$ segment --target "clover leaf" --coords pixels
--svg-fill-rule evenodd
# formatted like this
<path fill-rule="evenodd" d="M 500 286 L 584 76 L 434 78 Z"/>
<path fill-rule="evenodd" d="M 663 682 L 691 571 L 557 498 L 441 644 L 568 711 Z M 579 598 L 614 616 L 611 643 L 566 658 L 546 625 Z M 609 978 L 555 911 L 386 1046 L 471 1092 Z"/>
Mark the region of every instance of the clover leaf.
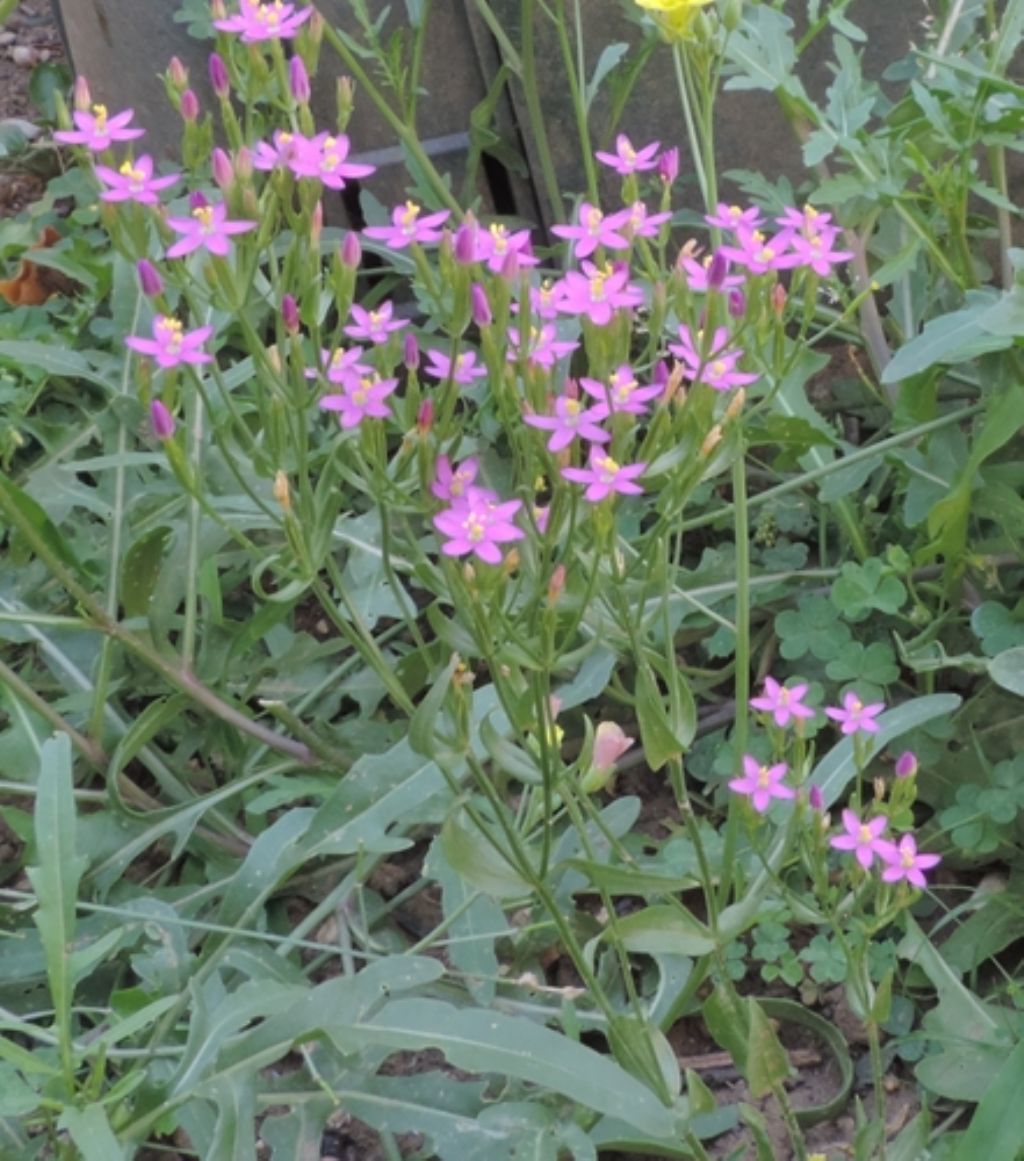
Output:
<path fill-rule="evenodd" d="M 897 613 L 907 599 L 907 590 L 898 578 L 891 574 L 886 565 L 881 559 L 872 556 L 862 564 L 848 562 L 843 565 L 840 576 L 833 585 L 831 595 L 833 604 L 848 619 L 854 622 L 864 620 L 874 610 L 889 614 Z"/>

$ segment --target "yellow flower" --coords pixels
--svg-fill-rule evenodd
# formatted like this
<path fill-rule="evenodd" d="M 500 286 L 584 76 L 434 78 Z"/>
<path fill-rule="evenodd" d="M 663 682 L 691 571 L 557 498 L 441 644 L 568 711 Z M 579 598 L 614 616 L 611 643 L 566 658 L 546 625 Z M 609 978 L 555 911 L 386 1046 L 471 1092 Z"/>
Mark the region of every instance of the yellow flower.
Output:
<path fill-rule="evenodd" d="M 634 0 L 638 7 L 650 13 L 666 37 L 671 40 L 678 40 L 686 38 L 699 9 L 713 2 L 713 0 Z"/>

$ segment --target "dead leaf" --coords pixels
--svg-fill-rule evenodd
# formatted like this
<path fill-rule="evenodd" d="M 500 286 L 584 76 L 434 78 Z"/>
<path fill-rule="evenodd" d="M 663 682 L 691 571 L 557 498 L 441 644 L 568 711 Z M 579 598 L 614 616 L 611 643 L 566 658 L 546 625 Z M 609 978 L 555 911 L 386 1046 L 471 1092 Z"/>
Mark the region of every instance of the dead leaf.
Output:
<path fill-rule="evenodd" d="M 58 271 L 23 258 L 16 276 L 12 279 L 0 281 L 0 293 L 11 306 L 27 305 L 36 306 L 43 304 L 54 294 L 71 295 L 76 285 L 70 278 Z M 51 226 L 47 226 L 30 250 L 50 248 L 61 240 L 61 234 Z"/>

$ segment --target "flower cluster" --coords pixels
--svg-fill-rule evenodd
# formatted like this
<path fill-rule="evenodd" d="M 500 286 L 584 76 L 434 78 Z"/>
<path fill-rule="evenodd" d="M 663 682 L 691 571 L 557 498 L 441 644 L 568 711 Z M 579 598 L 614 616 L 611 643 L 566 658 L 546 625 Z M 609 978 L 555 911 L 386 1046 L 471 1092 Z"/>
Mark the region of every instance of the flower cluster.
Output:
<path fill-rule="evenodd" d="M 728 232 L 733 240 L 721 247 L 721 254 L 754 275 L 804 266 L 823 278 L 831 275 L 837 265 L 852 258 L 852 252 L 834 249 L 841 230 L 832 221 L 830 214 L 820 212 L 808 204 L 802 210 L 789 206 L 775 222 L 779 228 L 771 235 L 764 231 L 765 222 L 757 209 L 742 210 L 739 206 L 719 204 L 716 213 L 705 218 L 710 225 Z"/>
<path fill-rule="evenodd" d="M 286 169 L 296 178 L 319 181 L 325 188 L 339 191 L 345 188 L 347 181 L 362 179 L 376 171 L 373 165 L 349 161 L 350 141 L 346 134 L 324 132 L 308 137 L 296 131 L 277 131 L 273 133 L 270 142 L 259 141 L 252 151 L 252 167 L 262 171 Z"/>

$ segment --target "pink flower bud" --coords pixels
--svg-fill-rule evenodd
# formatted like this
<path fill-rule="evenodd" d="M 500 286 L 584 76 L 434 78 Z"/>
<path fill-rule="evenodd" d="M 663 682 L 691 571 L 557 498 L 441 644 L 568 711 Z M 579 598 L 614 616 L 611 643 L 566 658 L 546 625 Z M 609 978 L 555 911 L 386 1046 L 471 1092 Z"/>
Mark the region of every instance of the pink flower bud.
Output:
<path fill-rule="evenodd" d="M 195 190 L 189 196 L 189 207 L 191 211 L 206 208 L 209 204 L 208 200 L 200 190 Z"/>
<path fill-rule="evenodd" d="M 212 174 L 215 183 L 224 193 L 228 193 L 234 185 L 235 179 L 234 169 L 229 155 L 221 147 L 215 147 L 212 152 L 211 161 Z"/>
<path fill-rule="evenodd" d="M 432 399 L 428 398 L 422 401 L 418 409 L 416 422 L 417 430 L 421 436 L 426 436 L 430 431 L 432 427 L 434 419 L 434 405 Z"/>
<path fill-rule="evenodd" d="M 403 362 L 407 370 L 411 372 L 415 371 L 419 368 L 420 357 L 419 346 L 414 334 L 408 333 L 404 339 Z"/>
<path fill-rule="evenodd" d="M 172 87 L 180 93 L 188 87 L 189 76 L 188 71 L 181 60 L 176 56 L 172 56 L 168 66 L 168 79 Z"/>
<path fill-rule="evenodd" d="M 243 143 L 236 153 L 234 165 L 236 178 L 244 184 L 248 184 L 252 178 L 254 170 L 252 151 Z"/>
<path fill-rule="evenodd" d="M 708 268 L 707 281 L 708 289 L 717 292 L 722 290 L 729 268 L 728 258 L 720 251 L 715 251 Z"/>
<path fill-rule="evenodd" d="M 897 778 L 902 779 L 913 777 L 918 771 L 918 762 L 916 754 L 911 751 L 905 751 L 897 758 L 894 771 Z"/>
<path fill-rule="evenodd" d="M 174 435 L 176 424 L 172 415 L 164 403 L 158 399 L 153 399 L 150 404 L 150 419 L 152 432 L 156 438 L 162 441 L 169 440 Z"/>
<path fill-rule="evenodd" d="M 481 328 L 491 325 L 493 318 L 486 291 L 480 283 L 474 283 L 471 288 L 471 303 L 472 317 L 475 324 Z"/>
<path fill-rule="evenodd" d="M 652 385 L 665 386 L 670 378 L 671 368 L 666 360 L 660 359 L 655 365 L 652 371 Z"/>
<path fill-rule="evenodd" d="M 300 328 L 300 316 L 295 298 L 290 294 L 284 294 L 281 301 L 281 313 L 282 321 L 288 333 L 294 335 L 298 333 Z"/>
<path fill-rule="evenodd" d="M 742 318 L 746 312 L 746 298 L 743 292 L 737 289 L 735 289 L 729 292 L 728 301 L 728 311 L 731 317 L 736 318 Z"/>
<path fill-rule="evenodd" d="M 200 108 L 198 98 L 192 89 L 187 89 L 181 94 L 180 111 L 181 115 L 184 120 L 189 123 L 194 123 L 199 118 Z"/>
<path fill-rule="evenodd" d="M 820 787 L 816 785 L 811 785 L 808 792 L 808 801 L 811 808 L 820 813 L 824 808 L 824 800 L 822 791 Z"/>
<path fill-rule="evenodd" d="M 223 59 L 218 53 L 214 52 L 208 57 L 208 75 L 214 92 L 218 99 L 224 99 L 230 94 L 230 81 L 226 65 Z"/>
<path fill-rule="evenodd" d="M 292 57 L 289 62 L 289 83 L 292 95 L 295 101 L 300 104 L 308 104 L 311 95 L 310 80 L 304 63 L 301 57 L 297 55 Z"/>
<path fill-rule="evenodd" d="M 672 148 L 663 151 L 658 161 L 658 174 L 662 181 L 669 185 L 674 183 L 679 173 L 679 148 Z"/>
<path fill-rule="evenodd" d="M 518 280 L 520 273 L 520 266 L 518 253 L 514 250 L 510 250 L 503 261 L 500 274 L 505 280 L 510 282 Z"/>
<path fill-rule="evenodd" d="M 455 232 L 453 247 L 454 258 L 461 264 L 466 265 L 476 262 L 478 224 L 473 214 L 467 214 L 465 219 Z"/>
<path fill-rule="evenodd" d="M 227 11 L 223 0 L 211 0 L 211 18 L 214 20 L 223 20 L 227 18 Z"/>
<path fill-rule="evenodd" d="M 566 579 L 566 569 L 563 564 L 559 564 L 554 569 L 548 583 L 547 592 L 547 600 L 550 607 L 555 606 L 565 587 Z"/>
<path fill-rule="evenodd" d="M 348 269 L 353 270 L 357 269 L 361 262 L 362 252 L 358 234 L 354 231 L 350 231 L 345 237 L 342 244 L 340 254 L 341 261 Z"/>
<path fill-rule="evenodd" d="M 634 739 L 628 737 L 616 722 L 599 722 L 595 733 L 591 766 L 584 775 L 580 785 L 585 792 L 592 793 L 604 787 L 614 772 L 617 761 L 633 744 Z"/>
<path fill-rule="evenodd" d="M 89 111 L 93 105 L 89 84 L 84 76 L 77 76 L 74 83 L 73 98 L 73 105 L 76 110 L 81 111 Z"/>
<path fill-rule="evenodd" d="M 149 297 L 155 297 L 163 293 L 163 282 L 159 273 L 153 264 L 146 259 L 141 259 L 137 264 L 137 272 L 140 288 L 143 294 Z"/>
<path fill-rule="evenodd" d="M 781 318 L 785 308 L 788 296 L 785 286 L 778 282 L 772 289 L 771 294 L 771 300 L 772 308 L 777 317 Z"/>

